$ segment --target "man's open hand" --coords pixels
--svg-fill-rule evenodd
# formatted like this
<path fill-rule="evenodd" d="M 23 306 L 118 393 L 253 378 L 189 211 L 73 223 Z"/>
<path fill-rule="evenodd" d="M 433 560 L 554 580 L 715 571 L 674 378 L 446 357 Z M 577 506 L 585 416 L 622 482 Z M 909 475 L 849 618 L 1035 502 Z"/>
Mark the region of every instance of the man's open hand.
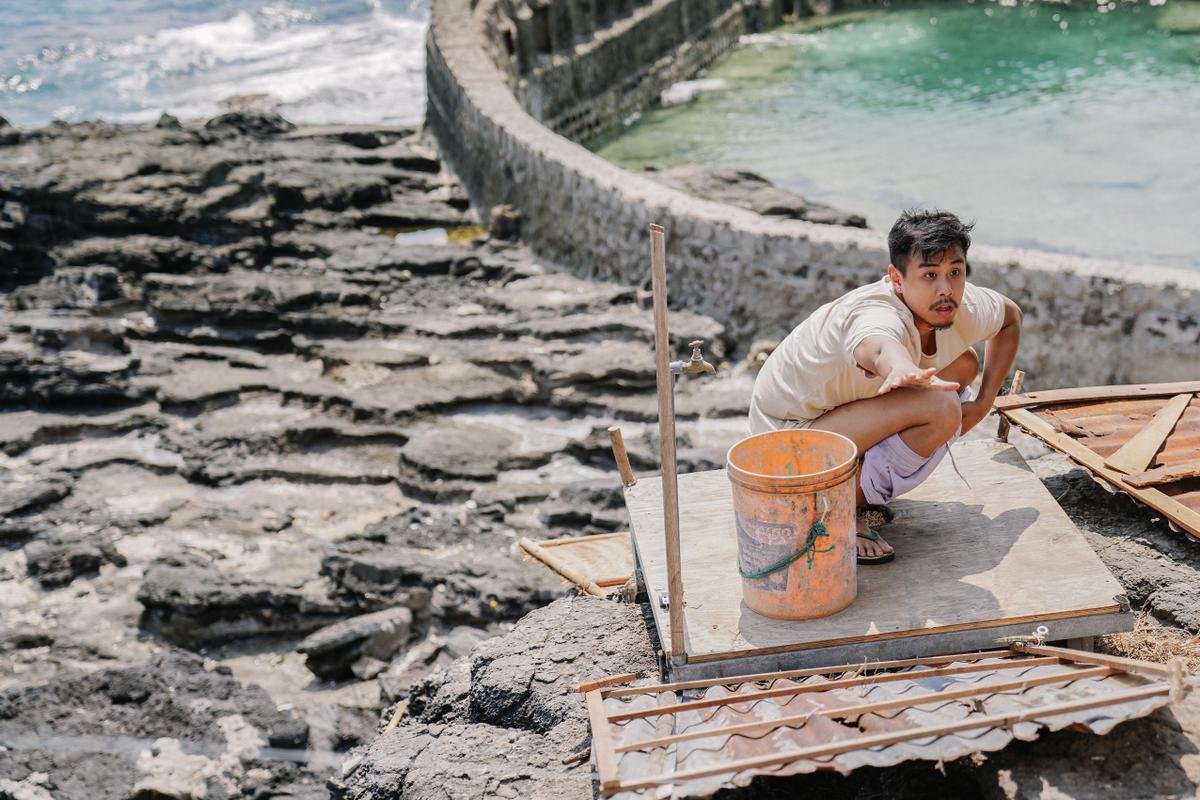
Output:
<path fill-rule="evenodd" d="M 921 369 L 916 367 L 896 369 L 890 372 L 885 379 L 877 394 L 882 395 L 896 388 L 904 387 L 921 388 L 949 391 L 956 391 L 960 388 L 958 383 L 945 381 L 937 377 L 935 368 Z"/>

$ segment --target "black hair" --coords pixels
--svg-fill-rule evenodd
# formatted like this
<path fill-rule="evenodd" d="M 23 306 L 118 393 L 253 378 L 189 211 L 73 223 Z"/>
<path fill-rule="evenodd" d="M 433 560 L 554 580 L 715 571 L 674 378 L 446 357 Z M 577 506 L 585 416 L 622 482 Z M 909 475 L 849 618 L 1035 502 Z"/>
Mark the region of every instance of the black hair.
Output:
<path fill-rule="evenodd" d="M 965 257 L 970 245 L 970 233 L 975 223 L 964 223 L 954 214 L 947 211 L 910 209 L 903 212 L 892 228 L 888 236 L 889 257 L 892 264 L 905 274 L 908 261 L 918 253 L 926 260 L 934 258 L 956 244 L 960 246 Z"/>

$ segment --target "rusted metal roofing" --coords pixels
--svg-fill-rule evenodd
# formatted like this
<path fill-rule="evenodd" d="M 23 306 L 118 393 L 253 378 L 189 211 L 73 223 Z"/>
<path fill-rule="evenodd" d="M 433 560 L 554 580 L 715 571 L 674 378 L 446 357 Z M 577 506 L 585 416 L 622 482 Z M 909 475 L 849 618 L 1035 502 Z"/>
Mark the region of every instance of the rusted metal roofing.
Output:
<path fill-rule="evenodd" d="M 1085 467 L 1102 485 L 1130 496 L 1137 502 L 1161 512 L 1173 528 L 1200 539 L 1200 395 L 1200 383 L 1174 383 L 1043 391 L 996 398 L 996 409 L 1010 421 Z M 1143 469 L 1132 473 L 1113 468 L 1105 462 L 1132 440 L 1144 433 L 1173 397 L 1183 394 L 1192 395 L 1178 418 Z"/>
<path fill-rule="evenodd" d="M 722 788 L 746 786 L 758 775 L 782 776 L 832 769 L 847 773 L 861 766 L 887 767 L 912 759 L 943 761 L 1003 748 L 1014 739 L 1033 740 L 1043 731 L 1075 726 L 1103 735 L 1123 721 L 1143 716 L 1184 695 L 1193 685 L 1180 663 L 1168 667 L 1129 659 L 1028 644 L 1014 644 L 1010 650 L 773 673 L 745 677 L 630 688 L 602 688 L 599 681 L 586 692 L 602 794 L 622 798 L 706 796 Z"/>

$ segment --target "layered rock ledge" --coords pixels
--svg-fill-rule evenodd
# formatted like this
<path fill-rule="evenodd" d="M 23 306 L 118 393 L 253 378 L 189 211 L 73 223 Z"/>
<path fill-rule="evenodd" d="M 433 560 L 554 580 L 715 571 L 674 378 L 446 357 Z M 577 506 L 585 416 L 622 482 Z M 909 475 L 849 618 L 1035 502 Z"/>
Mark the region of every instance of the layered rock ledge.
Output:
<path fill-rule="evenodd" d="M 566 688 L 574 681 L 627 670 L 655 679 L 655 649 L 642 606 L 578 597 L 556 577 L 519 557 L 516 539 L 611 532 L 627 525 L 604 429 L 621 425 L 637 472 L 657 470 L 651 316 L 639 287 L 572 277 L 536 259 L 514 235 L 528 220 L 506 212 L 488 234 L 426 140 L 416 130 L 294 127 L 279 118 L 243 114 L 196 125 L 123 128 L 96 124 L 4 131 L 0 148 L 0 257 L 5 267 L 0 329 L 0 740 L 0 797 L 304 797 L 589 796 L 596 790 L 590 766 L 562 761 L 589 743 L 580 699 Z M 1036 796 L 1050 788 L 1083 798 L 1104 793 L 1172 795 L 1195 791 L 1196 711 L 1191 700 L 1173 712 L 1132 724 L 1103 739 L 1064 734 L 994 755 L 986 764 L 914 765 L 900 770 L 757 784 L 742 797 L 821 791 L 830 796 Z M 1167 624 L 1200 631 L 1196 548 L 1058 458 L 1021 439 L 1032 464 L 1136 601 Z M 752 348 L 711 318 L 678 310 L 671 319 L 677 344 L 703 337 L 720 374 L 679 383 L 679 462 L 684 470 L 716 468 L 743 428 L 755 360 L 731 357 Z M 380 717 L 400 723 L 378 736 Z"/>

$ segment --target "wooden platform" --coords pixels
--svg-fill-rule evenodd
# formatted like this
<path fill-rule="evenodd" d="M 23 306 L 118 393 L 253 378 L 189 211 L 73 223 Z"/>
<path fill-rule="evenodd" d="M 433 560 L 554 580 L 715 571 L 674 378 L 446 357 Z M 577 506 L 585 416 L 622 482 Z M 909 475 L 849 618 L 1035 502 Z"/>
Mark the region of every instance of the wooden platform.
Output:
<path fill-rule="evenodd" d="M 909 658 L 992 647 L 1005 637 L 1027 635 L 1040 624 L 1048 627 L 1050 640 L 1067 640 L 1132 629 L 1132 615 L 1122 608 L 1121 587 L 1012 445 L 983 440 L 958 443 L 952 452 L 970 488 L 955 474 L 948 457 L 920 488 L 891 504 L 898 518 L 883 531 L 899 555 L 892 564 L 858 568 L 859 598 L 845 610 L 823 620 L 781 621 L 759 616 L 744 605 L 736 565 L 736 541 L 730 486 L 723 470 L 680 475 L 681 550 L 685 606 L 685 654 L 666 654 L 670 679 L 726 676 L 866 660 Z M 670 649 L 668 612 L 658 600 L 667 587 L 660 478 L 641 479 L 624 493 L 632 522 L 636 564 L 649 593 L 660 641 Z"/>

